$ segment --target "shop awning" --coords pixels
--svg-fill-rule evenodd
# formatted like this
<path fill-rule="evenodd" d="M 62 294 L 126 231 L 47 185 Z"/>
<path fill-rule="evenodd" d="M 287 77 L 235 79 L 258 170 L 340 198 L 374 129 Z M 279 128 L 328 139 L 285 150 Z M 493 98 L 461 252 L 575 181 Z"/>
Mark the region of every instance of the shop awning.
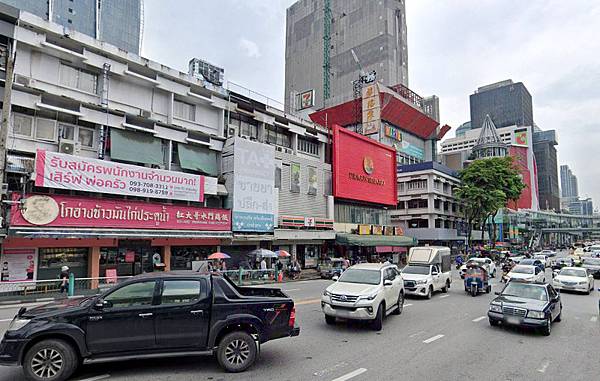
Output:
<path fill-rule="evenodd" d="M 405 247 L 417 245 L 417 241 L 414 237 L 400 236 L 368 235 L 363 235 L 343 233 L 336 233 L 336 243 L 341 245 L 370 247 L 377 246 L 398 246 Z"/>
<path fill-rule="evenodd" d="M 164 165 L 164 157 L 161 140 L 149 134 L 122 130 L 111 128 L 110 151 L 110 155 L 112 159 L 120 160 L 129 162 L 160 165 Z"/>
<path fill-rule="evenodd" d="M 200 147 L 187 144 L 177 144 L 178 151 L 178 155 L 181 167 L 188 170 L 199 171 L 211 176 L 218 176 L 217 157 L 217 152 L 204 147 Z"/>

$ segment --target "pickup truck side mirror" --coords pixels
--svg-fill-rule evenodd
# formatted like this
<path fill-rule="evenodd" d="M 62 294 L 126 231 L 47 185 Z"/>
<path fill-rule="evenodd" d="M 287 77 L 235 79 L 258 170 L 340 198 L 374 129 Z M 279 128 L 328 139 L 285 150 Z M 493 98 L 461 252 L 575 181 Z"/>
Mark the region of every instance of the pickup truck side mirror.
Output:
<path fill-rule="evenodd" d="M 499 296 L 500 294 L 501 296 L 501 292 L 496 291 L 494 294 Z"/>
<path fill-rule="evenodd" d="M 438 275 L 439 273 L 436 271 L 432 271 L 431 275 L 434 276 Z"/>
<path fill-rule="evenodd" d="M 391 280 L 384 280 L 384 286 L 392 286 L 393 284 Z"/>
<path fill-rule="evenodd" d="M 102 298 L 98 298 L 100 299 L 97 299 L 93 307 L 94 309 L 98 310 L 102 310 L 105 308 L 111 307 L 112 305 L 113 304 L 109 301 L 103 300 Z"/>

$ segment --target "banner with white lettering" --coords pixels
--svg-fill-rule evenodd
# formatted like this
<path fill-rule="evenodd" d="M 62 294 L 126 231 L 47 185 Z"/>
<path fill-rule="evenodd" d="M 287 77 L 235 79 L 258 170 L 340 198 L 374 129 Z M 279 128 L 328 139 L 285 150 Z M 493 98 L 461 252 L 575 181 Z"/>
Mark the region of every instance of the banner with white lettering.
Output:
<path fill-rule="evenodd" d="M 204 202 L 204 176 L 150 168 L 54 152 L 38 150 L 36 157 L 36 171 L 35 186 L 44 187 L 135 196 L 165 199 L 172 199 Z"/>

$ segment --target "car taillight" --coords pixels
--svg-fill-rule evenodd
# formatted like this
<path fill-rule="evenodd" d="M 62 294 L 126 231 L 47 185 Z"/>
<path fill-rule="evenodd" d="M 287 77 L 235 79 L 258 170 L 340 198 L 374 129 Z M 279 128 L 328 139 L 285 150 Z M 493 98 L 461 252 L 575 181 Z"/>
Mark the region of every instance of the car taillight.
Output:
<path fill-rule="evenodd" d="M 293 307 L 292 308 L 290 314 L 289 323 L 289 327 L 293 328 L 295 325 L 295 314 L 296 314 L 295 310 L 295 306 Z"/>

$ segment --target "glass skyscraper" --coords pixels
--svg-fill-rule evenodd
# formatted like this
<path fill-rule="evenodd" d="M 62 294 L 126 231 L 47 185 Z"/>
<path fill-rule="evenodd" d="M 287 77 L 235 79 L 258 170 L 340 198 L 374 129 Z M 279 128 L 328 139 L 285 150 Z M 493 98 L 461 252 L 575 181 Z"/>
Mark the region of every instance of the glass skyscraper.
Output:
<path fill-rule="evenodd" d="M 142 0 L 0 0 L 1 2 L 64 26 L 106 42 L 131 53 L 139 54 L 141 42 Z"/>

